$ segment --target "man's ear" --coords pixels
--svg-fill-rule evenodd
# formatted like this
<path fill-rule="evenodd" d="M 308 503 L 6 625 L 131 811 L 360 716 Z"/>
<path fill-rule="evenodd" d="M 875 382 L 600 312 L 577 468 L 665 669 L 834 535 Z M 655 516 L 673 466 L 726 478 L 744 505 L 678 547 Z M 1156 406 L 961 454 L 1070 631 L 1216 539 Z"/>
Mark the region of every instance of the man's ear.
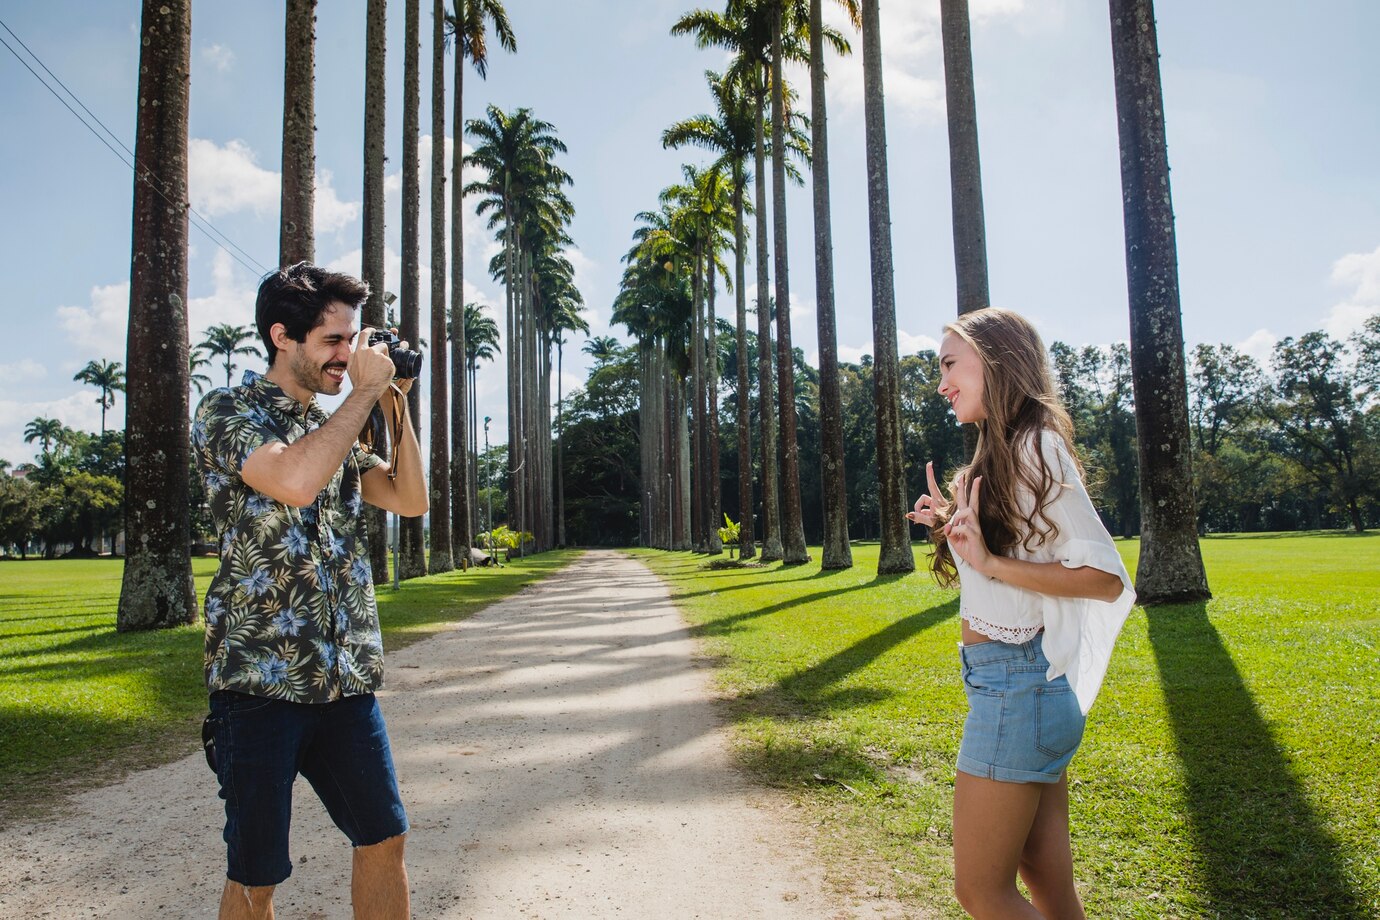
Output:
<path fill-rule="evenodd" d="M 276 323 L 271 326 L 269 332 L 270 338 L 274 344 L 275 348 L 281 351 L 287 348 L 289 344 L 296 342 L 289 335 L 284 324 L 280 323 Z"/>

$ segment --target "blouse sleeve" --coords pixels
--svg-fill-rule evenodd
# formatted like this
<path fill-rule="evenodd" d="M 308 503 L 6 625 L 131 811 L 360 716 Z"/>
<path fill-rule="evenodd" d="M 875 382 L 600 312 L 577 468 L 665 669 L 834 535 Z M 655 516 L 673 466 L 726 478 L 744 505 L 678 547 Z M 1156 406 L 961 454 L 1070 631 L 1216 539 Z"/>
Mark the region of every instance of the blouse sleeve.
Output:
<path fill-rule="evenodd" d="M 1047 431 L 1042 436 L 1041 451 L 1046 462 L 1058 481 L 1045 513 L 1059 531 L 1052 544 L 1054 560 L 1069 568 L 1092 567 L 1118 576 L 1123 586 L 1119 597 L 1109 602 L 1094 599 L 1044 596 L 1045 652 L 1050 662 L 1049 680 L 1065 673 L 1086 715 L 1097 695 L 1110 662 L 1114 644 L 1135 601 L 1134 585 L 1113 541 L 1098 516 L 1061 436 Z"/>

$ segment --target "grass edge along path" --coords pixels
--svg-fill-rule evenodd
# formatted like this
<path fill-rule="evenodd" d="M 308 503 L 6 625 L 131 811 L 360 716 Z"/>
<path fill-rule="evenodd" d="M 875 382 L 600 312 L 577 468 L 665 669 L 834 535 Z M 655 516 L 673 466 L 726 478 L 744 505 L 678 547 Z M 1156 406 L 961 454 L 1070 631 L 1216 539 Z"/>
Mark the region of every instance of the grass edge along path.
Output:
<path fill-rule="evenodd" d="M 1380 534 L 1212 536 L 1201 543 L 1215 600 L 1132 612 L 1070 773 L 1076 877 L 1090 917 L 1380 917 L 1380 712 Z M 714 570 L 702 555 L 631 550 L 660 577 L 717 668 L 740 760 L 758 780 L 786 790 L 804 807 L 831 875 L 845 887 L 868 890 L 911 906 L 917 916 L 963 917 L 951 895 L 951 808 L 953 766 L 966 707 L 959 678 L 956 592 L 937 589 L 924 570 L 924 548 L 916 548 L 922 570 L 910 576 L 876 576 L 876 546 L 861 544 L 852 570 L 822 573 L 815 565 Z M 1134 540 L 1117 544 L 1133 569 L 1139 547 Z"/>
<path fill-rule="evenodd" d="M 199 723 L 207 708 L 202 668 L 204 626 L 201 622 L 172 630 L 117 634 L 114 620 L 123 562 L 117 559 L 0 561 L 0 829 L 17 820 L 40 818 L 52 812 L 64 794 L 119 781 L 132 771 L 174 761 L 196 750 L 200 744 Z M 387 582 L 376 590 L 386 655 L 419 641 L 556 572 L 579 556 L 579 550 L 562 550 L 516 560 L 502 568 L 459 571 L 405 581 L 395 592 Z M 201 600 L 218 561 L 213 558 L 193 559 L 197 598 Z"/>

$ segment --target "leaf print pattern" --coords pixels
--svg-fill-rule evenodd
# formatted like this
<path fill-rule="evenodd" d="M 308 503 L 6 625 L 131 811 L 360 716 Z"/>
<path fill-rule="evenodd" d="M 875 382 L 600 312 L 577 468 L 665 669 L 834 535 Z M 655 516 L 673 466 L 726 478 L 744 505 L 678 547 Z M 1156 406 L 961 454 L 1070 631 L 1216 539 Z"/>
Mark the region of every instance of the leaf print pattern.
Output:
<path fill-rule="evenodd" d="M 192 444 L 212 517 L 220 535 L 221 563 L 205 599 L 206 641 L 204 665 L 209 690 L 227 689 L 277 699 L 313 703 L 375 691 L 382 684 L 383 656 L 375 598 L 360 514 L 363 509 L 360 477 L 381 461 L 356 446 L 311 506 L 297 508 L 282 504 L 246 485 L 239 474 L 243 463 L 257 448 L 275 441 L 291 443 L 324 424 L 328 417 L 314 400 L 305 408 L 264 377 L 249 371 L 240 387 L 210 391 L 199 404 L 192 428 Z"/>

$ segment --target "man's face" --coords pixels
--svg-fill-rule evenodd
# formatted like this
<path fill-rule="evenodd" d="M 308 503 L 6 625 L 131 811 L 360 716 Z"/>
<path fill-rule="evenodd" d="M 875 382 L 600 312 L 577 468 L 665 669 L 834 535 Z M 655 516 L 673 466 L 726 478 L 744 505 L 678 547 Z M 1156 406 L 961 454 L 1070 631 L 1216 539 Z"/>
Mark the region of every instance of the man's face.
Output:
<path fill-rule="evenodd" d="M 337 302 L 330 305 L 322 316 L 321 323 L 309 331 L 304 342 L 291 344 L 285 355 L 288 359 L 288 367 L 297 386 L 311 393 L 335 395 L 341 391 L 346 374 L 346 368 L 358 329 L 355 324 L 355 310 L 344 303 Z"/>

